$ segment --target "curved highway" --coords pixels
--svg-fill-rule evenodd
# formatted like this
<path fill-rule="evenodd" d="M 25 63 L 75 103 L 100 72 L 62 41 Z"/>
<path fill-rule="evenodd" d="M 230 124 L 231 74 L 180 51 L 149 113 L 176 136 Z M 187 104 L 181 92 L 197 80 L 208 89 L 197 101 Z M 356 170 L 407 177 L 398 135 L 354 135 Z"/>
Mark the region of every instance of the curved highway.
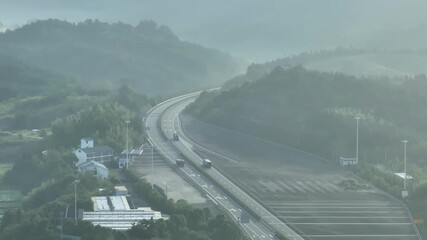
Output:
<path fill-rule="evenodd" d="M 208 198 L 222 209 L 232 220 L 239 224 L 242 229 L 251 239 L 276 239 L 275 233 L 285 236 L 289 239 L 302 240 L 303 238 L 299 236 L 276 217 L 220 173 L 214 168 L 203 170 L 198 166 L 202 166 L 202 159 L 192 151 L 193 143 L 183 135 L 180 126 L 177 116 L 182 110 L 198 96 L 200 92 L 197 92 L 170 99 L 156 106 L 149 112 L 145 121 L 145 125 L 147 129 L 148 140 L 165 158 L 170 164 L 174 164 L 177 158 L 182 158 L 183 154 L 188 161 L 192 161 L 193 165 L 188 164 L 178 170 L 182 176 L 190 180 L 196 186 L 205 193 Z M 243 209 L 242 203 L 257 215 L 261 217 L 261 221 L 257 220 L 253 217 L 249 223 L 238 223 Z M 172 141 L 173 133 L 178 133 L 180 136 L 180 141 Z M 234 196 L 235 202 L 231 196 L 227 195 L 223 190 Z M 213 181 L 222 185 L 216 187 Z M 205 171 L 202 175 L 200 171 Z M 239 200 L 240 204 L 235 201 Z"/>

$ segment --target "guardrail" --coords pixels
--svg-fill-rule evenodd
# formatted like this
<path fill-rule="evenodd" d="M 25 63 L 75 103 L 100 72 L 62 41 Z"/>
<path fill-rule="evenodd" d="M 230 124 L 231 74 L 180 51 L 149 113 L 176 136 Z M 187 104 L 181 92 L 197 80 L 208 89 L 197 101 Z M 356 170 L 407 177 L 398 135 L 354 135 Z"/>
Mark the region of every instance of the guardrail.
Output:
<path fill-rule="evenodd" d="M 174 163 L 174 159 L 170 159 L 166 154 L 161 151 L 157 151 L 167 160 L 165 162 L 190 184 L 201 192 L 206 194 L 208 198 L 214 199 L 204 189 L 186 174 L 179 168 Z M 182 155 L 180 156 L 188 161 L 186 162 L 191 164 L 190 165 L 197 169 L 206 177 L 206 173 L 204 171 L 200 171 L 200 166 L 199 166 L 192 161 L 188 159 L 188 157 L 182 154 L 182 152 L 178 150 L 174 144 L 169 145 Z M 172 140 L 168 138 L 163 130 L 162 125 L 162 118 L 163 116 L 172 106 L 166 109 L 159 118 L 156 124 L 160 129 L 160 133 L 162 137 L 163 138 L 168 141 Z M 216 204 L 222 211 L 224 213 L 230 218 L 228 219 L 233 219 L 233 217 L 226 207 L 221 204 L 217 202 Z M 154 143 L 152 143 L 150 139 L 147 139 L 152 146 L 153 147 L 154 147 Z M 165 101 L 160 104 L 164 104 L 168 102 L 169 101 Z M 217 185 L 215 180 L 214 183 L 218 188 L 218 183 Z M 183 101 L 188 98 L 185 98 L 181 101 Z M 249 238 L 245 236 L 246 239 L 250 239 Z M 150 109 L 150 114 L 152 110 L 153 109 Z M 250 236 L 249 232 L 247 234 Z"/>
<path fill-rule="evenodd" d="M 225 187 L 213 177 L 206 172 L 206 169 L 201 167 L 199 156 L 196 153 L 192 152 L 195 156 L 192 156 L 185 153 L 185 151 L 179 149 L 179 147 L 172 143 L 171 145 L 176 151 L 180 152 L 182 158 L 186 159 L 188 163 L 190 163 L 192 167 L 198 170 L 203 176 L 209 180 L 214 184 L 223 192 L 228 195 L 231 199 L 242 207 L 246 211 L 256 220 L 260 222 L 268 229 L 276 235 L 280 239 L 286 239 L 288 238 L 279 231 L 276 226 L 273 227 L 261 218 L 263 217 L 250 207 L 243 201 L 227 188 Z M 163 116 L 174 106 L 169 106 L 163 113 L 158 120 L 157 124 L 160 129 L 161 136 L 167 140 L 170 141 L 163 129 L 161 124 L 164 122 L 162 122 Z M 277 217 L 267 208 L 262 204 L 260 204 L 258 199 L 257 203 L 262 207 L 263 207 L 274 216 Z M 215 168 L 219 173 L 223 175 L 219 170 Z M 227 178 L 227 180 L 234 184 L 234 183 Z M 249 197 L 253 196 L 249 195 L 245 192 Z M 298 231 L 300 235 L 302 231 Z M 188 98 L 186 98 L 181 101 L 183 101 Z"/>
<path fill-rule="evenodd" d="M 261 215 L 250 208 L 247 204 L 225 187 L 216 179 L 205 171 L 205 169 L 201 168 L 200 157 L 191 151 L 187 152 L 186 149 L 180 149 L 180 146 L 170 142 L 170 146 L 182 154 L 182 158 L 186 159 L 188 163 L 196 169 L 207 179 L 217 186 L 220 190 L 228 195 L 234 202 L 238 204 L 251 215 L 255 219 L 256 219 L 265 227 L 271 231 L 274 235 L 280 239 L 287 239 L 287 233 L 281 233 L 285 230 L 275 223 L 269 223 L 264 220 Z M 168 159 L 167 163 L 173 165 L 173 169 L 199 190 L 206 192 L 200 185 L 195 184 L 193 179 L 177 169 L 174 163 L 175 159 L 170 159 L 165 152 L 159 151 L 161 155 Z M 156 126 L 161 128 L 159 132 L 162 138 L 170 141 L 169 137 L 166 134 L 162 127 L 163 122 L 162 118 L 175 104 L 166 107 L 165 111 L 162 112 L 157 120 Z M 200 92 L 192 93 L 164 101 L 148 111 L 146 122 L 154 109 L 171 101 L 181 99 L 179 102 L 183 101 L 191 97 L 196 96 Z M 251 201 L 255 201 L 258 205 L 266 210 L 271 216 L 276 218 L 276 220 L 287 227 L 292 232 L 293 231 L 282 222 L 263 205 L 256 201 L 251 199 Z M 226 214 L 230 216 L 229 210 L 221 206 Z M 292 236 L 302 239 L 296 232 L 294 236 L 292 233 Z M 252 197 L 245 192 L 239 189 L 241 191 L 248 197 Z M 148 138 L 151 145 L 155 146 L 155 144 Z M 234 184 L 227 178 L 225 179 L 232 184 Z M 218 174 L 222 175 L 219 171 Z"/>
<path fill-rule="evenodd" d="M 392 195 L 380 189 L 372 184 L 373 188 L 377 190 L 378 192 L 382 193 L 392 199 L 396 201 L 402 206 L 404 207 L 408 214 L 413 228 L 419 240 L 422 240 L 422 238 L 417 226 L 414 223 L 414 219 L 411 212 L 407 206 L 403 202 Z M 352 173 L 353 176 L 361 181 L 365 181 L 366 183 L 366 180 L 360 177 L 354 173 Z"/>
<path fill-rule="evenodd" d="M 171 144 L 171 145 L 176 151 L 181 153 L 182 157 L 186 159 L 187 160 L 186 162 L 190 163 L 192 167 L 199 171 L 203 176 L 213 183 L 222 191 L 227 195 L 228 195 L 238 204 L 249 213 L 257 220 L 261 220 L 261 216 L 255 212 L 248 206 L 239 199 L 240 198 L 235 197 L 233 193 L 223 186 L 214 178 L 207 173 L 205 168 L 203 168 L 198 164 L 198 160 L 200 159 L 195 159 L 194 156 L 190 156 L 184 152 L 179 149 L 175 144 Z M 166 135 L 162 127 L 162 119 L 164 115 L 169 109 L 173 107 L 174 106 L 170 106 L 164 111 L 162 115 L 159 119 L 157 123 L 160 128 L 161 136 L 167 140 L 170 140 Z M 198 158 L 199 156 L 197 155 L 193 152 Z M 184 101 L 185 99 L 181 100 Z"/>

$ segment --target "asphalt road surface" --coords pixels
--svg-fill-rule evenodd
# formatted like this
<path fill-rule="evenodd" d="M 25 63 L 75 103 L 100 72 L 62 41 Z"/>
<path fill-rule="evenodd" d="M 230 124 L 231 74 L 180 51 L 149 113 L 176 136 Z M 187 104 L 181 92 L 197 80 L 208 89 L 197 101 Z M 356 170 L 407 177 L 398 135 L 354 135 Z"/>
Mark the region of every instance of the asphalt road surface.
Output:
<path fill-rule="evenodd" d="M 180 113 L 194 98 L 190 97 L 186 100 L 179 99 L 165 104 L 151 115 L 151 123 L 153 127 L 161 116 L 162 131 L 170 140 L 176 131 L 180 136 L 180 141 L 162 141 L 161 132 L 157 132 L 160 145 L 165 145 L 164 152 L 171 154 L 170 159 L 183 157 L 175 151 L 180 150 L 201 166 L 202 157 L 212 159 L 215 168 L 204 171 L 226 188 L 262 217 L 262 221 L 251 220 L 250 225 L 242 225 L 243 230 L 254 239 L 261 239 L 273 237 L 275 231 L 279 230 L 292 239 L 362 239 L 366 240 L 383 239 L 406 239 L 410 240 L 421 239 L 414 228 L 406 208 L 399 202 L 373 187 L 359 190 L 347 190 L 340 186 L 341 181 L 351 180 L 368 184 L 356 178 L 349 172 L 316 156 L 291 148 L 241 134 L 201 122 Z M 236 222 L 242 209 L 219 189 L 206 195 L 222 207 Z M 190 175 L 195 182 L 208 181 L 195 168 Z M 203 189 L 215 188 L 212 183 L 200 184 Z M 231 205 L 223 204 L 221 200 L 229 200 Z"/>
<path fill-rule="evenodd" d="M 297 235 L 282 222 L 265 209 L 222 175 L 213 168 L 206 170 L 207 174 L 218 182 L 222 182 L 222 184 L 226 185 L 228 190 L 244 199 L 243 201 L 254 208 L 254 210 L 260 212 L 260 215 L 275 225 L 270 224 L 266 224 L 265 220 L 260 221 L 253 219 L 247 223 L 238 223 L 238 221 L 244 208 L 223 192 L 202 174 L 198 171 L 201 171 L 188 164 L 184 167 L 179 169 L 184 177 L 191 179 L 206 195 L 212 202 L 216 204 L 237 223 L 239 224 L 243 231 L 252 239 L 276 239 L 275 234 L 276 229 L 291 239 L 304 239 Z M 172 141 L 172 134 L 176 131 L 174 123 L 178 123 L 176 120 L 179 113 L 185 105 L 192 101 L 199 94 L 189 94 L 163 102 L 149 112 L 145 122 L 149 130 L 147 132 L 149 140 L 168 161 L 173 164 L 177 158 L 182 158 L 182 153 L 186 154 L 187 159 L 201 165 L 202 159 L 191 150 L 192 145 L 187 142 L 183 139 L 179 141 Z M 167 139 L 163 138 L 165 134 Z"/>
<path fill-rule="evenodd" d="M 344 189 L 340 184 L 344 181 L 351 180 L 364 184 L 370 185 L 354 177 L 350 172 L 319 157 L 285 146 L 252 137 L 204 123 L 183 114 L 180 118 L 182 122 L 181 127 L 183 131 L 194 145 L 198 145 L 198 152 L 203 156 L 212 160 L 214 165 L 240 187 L 259 200 L 262 204 L 306 239 L 361 239 L 365 240 L 384 239 L 391 239 L 412 240 L 421 239 L 413 225 L 407 209 L 398 201 L 372 186 L 365 189 L 353 190 Z"/>

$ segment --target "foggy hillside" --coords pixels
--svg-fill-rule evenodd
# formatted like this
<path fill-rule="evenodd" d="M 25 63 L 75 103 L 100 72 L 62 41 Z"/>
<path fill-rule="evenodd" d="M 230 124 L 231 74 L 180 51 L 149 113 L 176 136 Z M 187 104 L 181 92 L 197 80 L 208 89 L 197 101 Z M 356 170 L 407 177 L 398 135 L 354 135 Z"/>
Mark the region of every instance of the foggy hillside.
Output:
<path fill-rule="evenodd" d="M 239 72 L 240 65 L 237 60 L 228 55 L 215 50 L 205 48 L 198 45 L 180 41 L 176 35 L 166 26 L 159 26 L 153 21 L 143 21 L 135 26 L 122 23 L 109 24 L 90 20 L 76 24 L 58 20 L 51 20 L 33 22 L 18 29 L 0 34 L 0 53 L 16 57 L 29 63 L 47 69 L 72 77 L 88 86 L 95 86 L 100 84 L 104 87 L 113 87 L 125 84 L 152 94 L 176 92 L 203 87 L 210 87 L 215 86 Z"/>
<path fill-rule="evenodd" d="M 12 28 L 26 23 L 30 20 L 51 17 L 73 21 L 83 21 L 88 18 L 96 18 L 110 22 L 121 21 L 136 24 L 142 19 L 151 19 L 169 26 L 183 39 L 221 49 L 248 60 L 260 62 L 312 50 L 338 47 L 375 48 L 392 50 L 399 49 L 423 49 L 427 47 L 427 33 L 426 29 L 427 19 L 425 13 L 427 2 L 422 0 L 382 0 L 366 1 L 350 0 L 298 1 L 290 0 L 265 2 L 261 1 L 245 0 L 202 2 L 196 0 L 170 1 L 128 1 L 124 3 L 110 0 L 104 1 L 97 0 L 88 2 L 82 0 L 70 2 L 47 0 L 34 2 L 27 0 L 17 2 L 6 0 L 0 10 L 1 20 L 5 26 Z"/>
<path fill-rule="evenodd" d="M 376 78 L 381 77 L 399 78 L 427 74 L 427 51 L 413 51 L 409 50 L 393 51 L 383 51 L 371 49 L 337 48 L 333 50 L 322 50 L 303 53 L 270 61 L 263 64 L 253 64 L 249 66 L 246 74 L 237 76 L 225 83 L 221 88 L 225 89 L 237 86 L 247 81 L 252 81 L 257 80 L 265 76 L 277 66 L 288 68 L 292 66 L 301 65 L 308 69 L 329 72 L 338 72 L 354 76 L 364 77 L 372 77 Z"/>
<path fill-rule="evenodd" d="M 411 135 L 411 139 L 416 139 L 420 141 L 417 150 L 413 149 L 413 161 L 424 161 L 421 157 L 424 150 L 420 147 L 427 144 L 424 140 L 427 133 L 422 126 L 427 115 L 424 107 L 427 103 L 427 99 L 424 94 L 427 89 L 427 79 L 423 76 L 412 78 L 393 79 L 385 78 L 358 78 L 338 73 L 324 73 L 307 70 L 300 66 L 287 69 L 278 67 L 259 79 L 225 91 L 202 94 L 194 104 L 190 105 L 187 111 L 197 118 L 210 123 L 302 149 L 335 161 L 338 155 L 335 148 L 339 149 L 338 154 L 345 155 L 352 152 L 354 144 L 352 135 L 354 122 L 353 117 L 357 115 L 363 117 L 363 138 L 361 145 L 365 152 L 374 159 L 380 157 L 378 149 L 399 144 L 399 136 L 406 135 Z"/>
<path fill-rule="evenodd" d="M 6 101 L 18 97 L 29 97 L 46 94 L 54 92 L 58 92 L 58 89 L 65 88 L 65 86 L 76 84 L 72 80 L 68 79 L 63 76 L 46 71 L 26 64 L 13 58 L 0 55 L 0 101 Z"/>

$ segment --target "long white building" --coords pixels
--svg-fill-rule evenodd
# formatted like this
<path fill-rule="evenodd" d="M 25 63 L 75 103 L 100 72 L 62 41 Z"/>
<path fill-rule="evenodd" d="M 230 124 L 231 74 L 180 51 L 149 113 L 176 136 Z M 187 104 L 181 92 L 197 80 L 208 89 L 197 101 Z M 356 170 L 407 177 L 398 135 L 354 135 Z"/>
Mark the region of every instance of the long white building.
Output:
<path fill-rule="evenodd" d="M 84 211 L 83 216 L 83 220 L 92 222 L 92 224 L 110 228 L 115 230 L 119 230 L 124 231 L 129 229 L 140 221 L 143 220 L 156 220 L 164 218 L 161 214 L 161 212 L 151 210 L 151 208 L 143 208 L 131 209 L 127 200 L 125 196 L 100 196 L 96 197 L 92 197 L 93 207 L 94 211 Z"/>

